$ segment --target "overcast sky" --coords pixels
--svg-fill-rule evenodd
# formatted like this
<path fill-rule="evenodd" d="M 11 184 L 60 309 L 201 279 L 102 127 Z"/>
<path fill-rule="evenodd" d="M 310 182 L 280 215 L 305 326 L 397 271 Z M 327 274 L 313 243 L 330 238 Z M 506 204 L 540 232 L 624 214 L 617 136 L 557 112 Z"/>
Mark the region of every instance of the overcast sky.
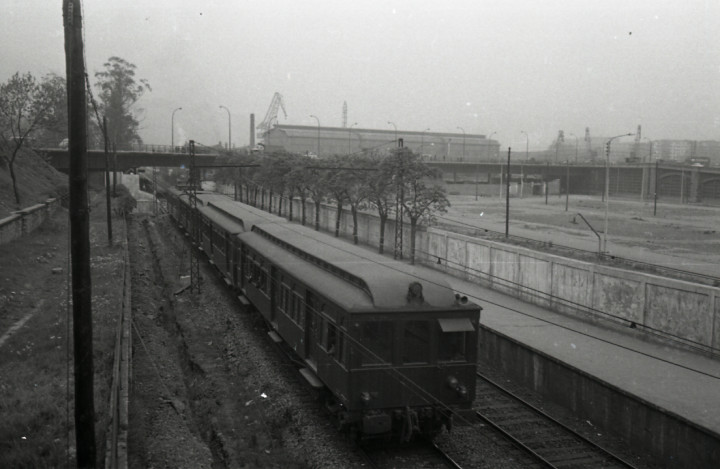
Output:
<path fill-rule="evenodd" d="M 84 2 L 87 68 L 92 78 L 110 56 L 119 56 L 137 66 L 137 77 L 147 79 L 153 90 L 138 103 L 143 110 L 141 135 L 147 143 L 169 144 L 172 109 L 183 107 L 175 116 L 175 142 L 193 139 L 207 145 L 227 141 L 228 118 L 222 104 L 232 111 L 232 143 L 240 145 L 249 143 L 249 114 L 254 113 L 260 124 L 276 91 L 283 95 L 288 119 L 279 113 L 280 124 L 316 125 L 310 114 L 318 116 L 323 126 L 341 126 L 343 101 L 348 103 L 348 126 L 391 130 L 390 120 L 401 130 L 448 132 L 490 134 L 504 146 L 524 151 L 528 131 L 530 150 L 547 148 L 561 129 L 582 139 L 586 126 L 594 137 L 634 132 L 639 124 L 648 139 L 720 140 L 720 0 L 541 0 L 468 1 L 268 0 L 95 0 Z M 65 74 L 61 0 L 3 0 L 2 54 L 0 82 L 17 72 Z"/>

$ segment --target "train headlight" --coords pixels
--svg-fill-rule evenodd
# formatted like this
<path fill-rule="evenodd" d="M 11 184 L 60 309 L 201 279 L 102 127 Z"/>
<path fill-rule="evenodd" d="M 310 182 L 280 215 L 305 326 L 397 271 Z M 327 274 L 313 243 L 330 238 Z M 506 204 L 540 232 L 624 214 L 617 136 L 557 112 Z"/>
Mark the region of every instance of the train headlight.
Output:
<path fill-rule="evenodd" d="M 360 397 L 361 400 L 363 404 L 367 405 L 371 400 L 372 398 L 371 394 L 368 392 L 361 392 Z"/>
<path fill-rule="evenodd" d="M 457 388 L 459 383 L 457 379 L 453 376 L 448 376 L 447 380 L 446 381 L 447 386 L 451 389 L 455 389 Z"/>
<path fill-rule="evenodd" d="M 457 395 L 463 399 L 467 397 L 468 393 L 467 388 L 463 385 L 461 385 L 456 388 Z"/>

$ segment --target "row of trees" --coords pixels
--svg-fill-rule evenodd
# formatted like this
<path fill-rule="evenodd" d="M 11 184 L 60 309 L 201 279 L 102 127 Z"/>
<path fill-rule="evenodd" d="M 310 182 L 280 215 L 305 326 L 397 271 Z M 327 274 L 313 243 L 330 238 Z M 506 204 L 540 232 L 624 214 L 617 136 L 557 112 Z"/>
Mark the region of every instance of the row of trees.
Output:
<path fill-rule="evenodd" d="M 16 205 L 20 205 L 15 172 L 15 163 L 23 147 L 30 146 L 38 148 L 58 146 L 68 136 L 68 115 L 67 86 L 65 78 L 52 74 L 37 78 L 30 73 L 21 74 L 17 72 L 0 86 L 0 167 L 8 169 L 12 180 Z M 145 92 L 151 90 L 146 80 L 135 80 L 135 66 L 119 57 L 111 57 L 104 65 L 104 69 L 95 74 L 96 82 L 95 86 L 98 91 L 97 115 L 92 100 L 88 99 L 88 116 L 95 116 L 89 120 L 95 123 L 88 126 L 88 144 L 98 146 L 104 141 L 98 116 L 107 116 L 108 141 L 119 144 L 143 143 L 138 133 L 139 123 L 137 116 L 140 111 L 135 105 Z"/>
<path fill-rule="evenodd" d="M 248 165 L 239 171 L 223 171 L 216 179 L 221 183 L 241 185 L 240 198 L 246 202 L 273 211 L 272 203 L 273 195 L 277 195 L 279 202 L 275 208 L 280 215 L 283 210 L 282 203 L 299 198 L 301 210 L 300 219 L 303 225 L 307 223 L 305 209 L 307 200 L 312 200 L 315 206 L 315 229 L 319 229 L 320 204 L 324 202 L 334 203 L 336 210 L 335 237 L 339 236 L 341 214 L 344 206 L 349 207 L 353 222 L 353 241 L 358 244 L 358 212 L 365 210 L 376 210 L 380 221 L 379 253 L 383 253 L 385 242 L 385 229 L 388 218 L 397 211 L 396 204 L 400 201 L 404 219 L 410 223 L 410 256 L 413 263 L 415 250 L 415 235 L 419 224 L 433 222 L 436 214 L 445 212 L 449 204 L 444 188 L 434 181 L 441 176 L 439 171 L 426 166 L 419 154 L 405 148 L 393 150 L 392 155 L 364 154 L 317 159 L 285 153 L 266 154 L 259 156 L 245 156 L 232 159 L 232 164 Z M 291 202 L 287 208 L 288 218 L 293 220 L 293 206 Z M 265 208 L 266 194 L 268 202 Z"/>

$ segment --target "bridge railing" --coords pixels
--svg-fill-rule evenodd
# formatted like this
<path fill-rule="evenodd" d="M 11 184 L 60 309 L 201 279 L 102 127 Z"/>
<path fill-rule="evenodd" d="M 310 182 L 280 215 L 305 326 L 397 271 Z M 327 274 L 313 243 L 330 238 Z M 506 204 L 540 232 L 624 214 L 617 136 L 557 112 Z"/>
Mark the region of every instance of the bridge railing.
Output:
<path fill-rule="evenodd" d="M 163 153 L 167 153 L 188 154 L 188 147 L 185 145 L 175 145 L 177 146 L 154 144 L 140 144 L 134 143 L 132 144 L 119 144 L 115 146 L 115 151 L 134 152 Z M 198 154 L 215 154 L 219 150 L 212 148 L 196 146 L 195 153 Z M 88 147 L 88 150 L 104 150 L 104 146 L 99 145 Z"/>

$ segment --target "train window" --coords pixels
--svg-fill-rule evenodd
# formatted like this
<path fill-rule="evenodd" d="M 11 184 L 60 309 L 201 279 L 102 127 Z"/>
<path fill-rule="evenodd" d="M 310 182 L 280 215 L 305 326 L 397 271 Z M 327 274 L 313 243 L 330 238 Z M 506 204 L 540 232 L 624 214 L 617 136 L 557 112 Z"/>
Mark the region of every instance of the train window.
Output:
<path fill-rule="evenodd" d="M 302 328 L 305 323 L 306 316 L 306 312 L 303 297 L 299 294 L 295 292 L 295 297 L 297 305 L 296 313 L 297 317 L 296 321 Z"/>
<path fill-rule="evenodd" d="M 341 332 L 338 335 L 338 341 L 336 359 L 340 364 L 345 364 L 345 342 L 346 344 L 345 338 L 345 334 Z"/>
<path fill-rule="evenodd" d="M 430 323 L 427 321 L 409 321 L 405 323 L 403 346 L 403 364 L 410 364 L 429 363 L 430 359 Z"/>
<path fill-rule="evenodd" d="M 438 351 L 438 361 L 466 361 L 467 351 L 467 347 L 466 332 L 442 332 L 440 335 L 440 339 Z"/>
<path fill-rule="evenodd" d="M 258 288 L 265 296 L 269 297 L 269 275 L 267 270 L 264 264 L 260 264 L 257 266 L 258 270 Z"/>
<path fill-rule="evenodd" d="M 361 366 L 378 365 L 392 362 L 392 354 L 393 334 L 394 326 L 392 322 L 387 321 L 362 322 L 357 325 L 360 327 L 359 352 Z"/>
<path fill-rule="evenodd" d="M 338 353 L 337 334 L 337 329 L 335 325 L 331 323 L 327 320 L 323 320 L 324 326 L 323 337 L 324 341 L 323 344 L 326 350 L 331 356 L 336 357 Z"/>

